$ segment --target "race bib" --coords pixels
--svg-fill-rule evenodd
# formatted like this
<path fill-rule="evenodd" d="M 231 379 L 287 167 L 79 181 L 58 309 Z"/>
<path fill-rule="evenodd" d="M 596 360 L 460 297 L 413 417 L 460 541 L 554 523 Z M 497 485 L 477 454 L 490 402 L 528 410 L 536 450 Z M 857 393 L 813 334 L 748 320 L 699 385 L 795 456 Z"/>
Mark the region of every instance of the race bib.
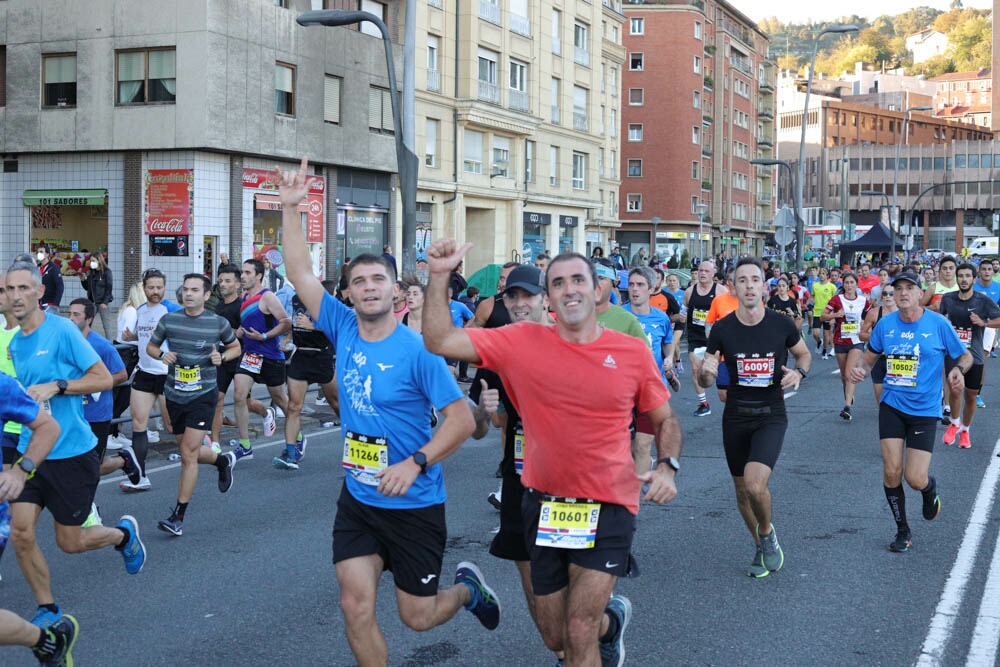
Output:
<path fill-rule="evenodd" d="M 196 366 L 187 367 L 175 366 L 175 372 L 174 387 L 176 391 L 185 392 L 199 391 L 203 388 L 200 367 Z"/>
<path fill-rule="evenodd" d="M 972 329 L 960 328 L 956 328 L 955 330 L 960 340 L 964 343 L 967 348 L 971 346 L 972 340 Z"/>
<path fill-rule="evenodd" d="M 524 435 L 523 430 L 519 425 L 515 430 L 513 442 L 514 444 L 514 463 L 515 471 L 518 475 L 522 475 L 524 464 Z"/>
<path fill-rule="evenodd" d="M 768 387 L 773 384 L 775 360 L 772 353 L 767 356 L 759 358 L 737 358 L 737 365 L 738 385 L 744 387 Z"/>
<path fill-rule="evenodd" d="M 593 548 L 596 543 L 596 535 L 601 503 L 577 502 L 573 499 L 556 499 L 542 501 L 535 545 L 538 546 L 571 549 L 580 549 Z"/>
<path fill-rule="evenodd" d="M 841 326 L 841 332 L 842 336 L 848 336 L 855 335 L 859 334 L 860 328 L 859 322 L 855 321 L 844 321 Z"/>
<path fill-rule="evenodd" d="M 917 384 L 917 375 L 919 363 L 919 357 L 915 355 L 895 355 L 891 354 L 886 356 L 887 371 L 885 379 L 885 385 L 904 387 L 915 387 Z"/>
<path fill-rule="evenodd" d="M 692 312 L 692 323 L 695 325 L 704 327 L 706 325 L 708 312 L 707 310 L 694 309 Z"/>
<path fill-rule="evenodd" d="M 342 467 L 360 483 L 372 486 L 377 486 L 379 482 L 374 476 L 388 467 L 388 453 L 387 440 L 383 437 L 368 436 L 346 431 L 345 436 L 342 463 Z"/>
<path fill-rule="evenodd" d="M 51 406 L 50 401 L 47 399 L 40 402 L 40 408 L 47 414 L 51 416 L 52 414 Z"/>
<path fill-rule="evenodd" d="M 245 353 L 243 356 L 240 364 L 240 368 L 249 371 L 250 373 L 257 374 L 261 371 L 263 359 L 262 355 L 253 353 Z"/>

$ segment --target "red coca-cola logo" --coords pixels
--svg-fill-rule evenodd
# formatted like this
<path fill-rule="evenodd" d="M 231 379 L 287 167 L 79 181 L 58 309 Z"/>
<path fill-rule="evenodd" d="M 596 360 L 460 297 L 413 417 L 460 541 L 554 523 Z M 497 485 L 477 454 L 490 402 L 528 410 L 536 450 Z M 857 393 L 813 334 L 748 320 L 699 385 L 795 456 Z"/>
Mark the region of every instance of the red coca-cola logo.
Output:
<path fill-rule="evenodd" d="M 186 221 L 181 219 L 168 219 L 170 220 L 152 219 L 149 223 L 149 234 L 156 234 L 165 235 L 174 234 L 182 234 L 186 232 Z"/>

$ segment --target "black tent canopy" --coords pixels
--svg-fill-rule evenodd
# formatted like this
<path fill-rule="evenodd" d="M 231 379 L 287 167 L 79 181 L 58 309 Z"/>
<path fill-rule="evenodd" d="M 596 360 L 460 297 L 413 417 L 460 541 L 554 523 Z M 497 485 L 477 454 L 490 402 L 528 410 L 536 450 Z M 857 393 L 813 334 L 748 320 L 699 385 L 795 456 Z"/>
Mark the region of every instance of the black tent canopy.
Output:
<path fill-rule="evenodd" d="M 861 252 L 871 252 L 876 251 L 889 252 L 891 231 L 881 222 L 876 222 L 866 234 L 854 241 L 843 243 L 839 246 L 841 264 L 848 264 L 852 263 L 854 253 Z M 904 249 L 903 240 L 898 234 L 895 239 L 895 250 L 900 251 Z"/>

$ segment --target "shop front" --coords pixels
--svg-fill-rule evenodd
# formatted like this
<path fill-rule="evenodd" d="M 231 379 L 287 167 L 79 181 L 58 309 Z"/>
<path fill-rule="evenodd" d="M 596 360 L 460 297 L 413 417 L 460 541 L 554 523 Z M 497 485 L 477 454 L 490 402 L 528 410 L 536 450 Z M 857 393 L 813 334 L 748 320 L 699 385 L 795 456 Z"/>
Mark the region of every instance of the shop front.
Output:
<path fill-rule="evenodd" d="M 261 260 L 267 259 L 280 275 L 284 276 L 286 272 L 283 255 L 282 220 L 282 204 L 277 193 L 277 184 L 274 180 L 274 173 L 268 170 L 244 168 L 242 181 L 244 190 L 252 200 L 253 258 Z M 309 254 L 313 274 L 322 279 L 326 277 L 325 266 L 325 235 L 326 185 L 323 177 L 313 175 L 306 200 L 299 205 L 299 212 Z"/>
<path fill-rule="evenodd" d="M 559 215 L 559 253 L 570 252 L 574 251 L 574 236 L 579 225 L 579 219 L 577 216 Z"/>
<path fill-rule="evenodd" d="M 524 211 L 522 215 L 523 232 L 522 253 L 521 262 L 526 263 L 533 263 L 535 258 L 545 252 L 547 231 L 551 224 L 551 214 Z"/>
<path fill-rule="evenodd" d="M 106 189 L 55 189 L 51 190 L 24 190 L 22 197 L 23 204 L 30 208 L 30 249 L 33 253 L 39 244 L 50 245 L 53 255 L 52 261 L 59 266 L 63 276 L 77 276 L 89 254 L 100 252 L 107 256 L 109 234 L 108 193 Z"/>

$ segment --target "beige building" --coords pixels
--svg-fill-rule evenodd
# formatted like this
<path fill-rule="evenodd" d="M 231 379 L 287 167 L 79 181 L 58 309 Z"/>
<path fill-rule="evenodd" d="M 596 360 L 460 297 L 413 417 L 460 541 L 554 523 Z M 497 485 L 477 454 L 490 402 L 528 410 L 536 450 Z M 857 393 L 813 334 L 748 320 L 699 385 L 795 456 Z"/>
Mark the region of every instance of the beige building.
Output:
<path fill-rule="evenodd" d="M 484 0 L 464 4 L 451 0 L 431 0 L 420 4 L 417 18 L 416 151 L 421 160 L 418 190 L 418 254 L 436 236 L 452 236 L 475 244 L 467 260 L 467 276 L 484 266 L 509 261 L 530 261 L 546 249 L 553 255 L 566 250 L 589 252 L 592 245 L 605 245 L 617 224 L 618 169 L 621 71 L 625 57 L 622 36 L 624 17 L 618 3 L 580 0 Z"/>

